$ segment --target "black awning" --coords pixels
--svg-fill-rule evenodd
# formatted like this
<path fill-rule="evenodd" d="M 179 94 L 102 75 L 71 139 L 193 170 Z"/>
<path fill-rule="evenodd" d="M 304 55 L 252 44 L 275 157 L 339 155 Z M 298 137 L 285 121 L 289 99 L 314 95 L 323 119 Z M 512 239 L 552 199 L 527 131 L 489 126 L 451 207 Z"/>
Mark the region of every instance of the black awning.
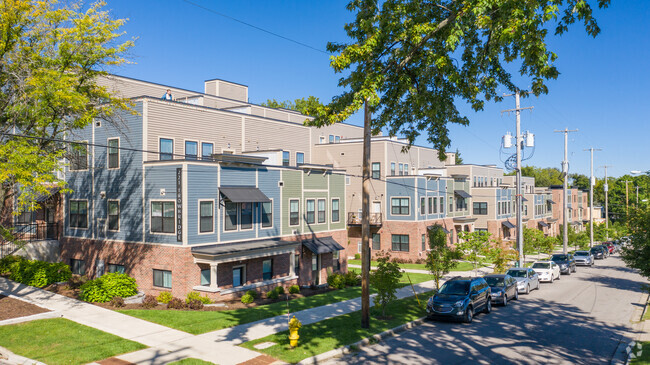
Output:
<path fill-rule="evenodd" d="M 508 228 L 512 229 L 516 227 L 515 225 L 508 221 L 504 221 L 503 223 L 502 221 L 502 225 Z"/>
<path fill-rule="evenodd" d="M 549 227 L 549 226 L 546 222 L 542 221 L 538 222 L 539 225 L 545 227 Z"/>
<path fill-rule="evenodd" d="M 454 194 L 455 194 L 463 198 L 471 198 L 472 196 L 470 194 L 463 190 L 454 190 Z"/>
<path fill-rule="evenodd" d="M 448 231 L 444 226 L 436 224 L 437 225 L 431 225 L 427 227 L 430 230 L 435 228 L 436 227 L 440 227 L 446 235 L 450 233 L 449 229 Z"/>
<path fill-rule="evenodd" d="M 61 190 L 61 188 L 59 187 L 53 187 L 48 189 L 47 193 L 42 194 L 37 197 L 36 197 L 35 201 L 38 203 L 42 203 L 48 200 L 49 199 Z"/>
<path fill-rule="evenodd" d="M 221 194 L 228 200 L 233 203 L 256 202 L 270 202 L 271 200 L 261 191 L 255 187 L 221 187 L 220 190 Z"/>
<path fill-rule="evenodd" d="M 217 256 L 231 254 L 244 253 L 252 251 L 285 247 L 296 246 L 297 242 L 293 241 L 286 241 L 275 239 L 270 240 L 266 240 L 246 241 L 222 244 L 193 247 L 191 249 L 192 254 L 195 254 L 211 256 Z"/>
<path fill-rule="evenodd" d="M 547 203 L 548 202 L 552 204 L 556 204 L 557 203 L 551 200 L 552 199 L 547 199 Z"/>
<path fill-rule="evenodd" d="M 302 244 L 315 254 L 322 254 L 337 251 L 345 249 L 339 244 L 331 237 L 326 237 L 314 238 L 302 241 Z"/>

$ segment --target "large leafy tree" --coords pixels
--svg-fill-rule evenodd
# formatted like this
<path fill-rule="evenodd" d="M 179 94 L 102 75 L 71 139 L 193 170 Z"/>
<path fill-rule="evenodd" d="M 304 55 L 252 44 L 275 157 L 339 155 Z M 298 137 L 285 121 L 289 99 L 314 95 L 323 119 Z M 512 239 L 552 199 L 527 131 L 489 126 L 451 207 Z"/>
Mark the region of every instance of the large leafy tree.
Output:
<path fill-rule="evenodd" d="M 85 7 L 81 2 L 60 4 L 54 1 L 4 0 L 0 6 L 0 180 L 0 200 L 5 218 L 12 198 L 17 195 L 18 211 L 30 208 L 35 196 L 45 193 L 48 186 L 64 183 L 57 179 L 56 171 L 62 168 L 61 160 L 69 149 L 69 145 L 58 141 L 64 138 L 74 138 L 75 131 L 88 125 L 95 119 L 100 118 L 119 125 L 120 121 L 116 116 L 116 110 L 129 110 L 128 101 L 112 96 L 106 88 L 97 84 L 98 78 L 106 74 L 106 69 L 125 63 L 125 53 L 133 44 L 131 40 L 119 41 L 123 33 L 119 30 L 125 20 L 115 20 L 103 9 L 104 3 L 98 2 Z"/>
<path fill-rule="evenodd" d="M 481 263 L 483 256 L 487 254 L 491 247 L 490 234 L 486 231 L 476 231 L 470 232 L 462 231 L 457 233 L 459 241 L 456 245 L 456 248 L 463 253 L 465 258 L 472 263 L 475 273 Z"/>
<path fill-rule="evenodd" d="M 448 244 L 448 237 L 440 225 L 433 225 L 427 232 L 429 251 L 428 249 L 425 266 L 432 275 L 435 283 L 435 290 L 439 289 L 440 280 L 454 268 L 461 257 L 461 253 L 453 247 Z"/>
<path fill-rule="evenodd" d="M 643 276 L 650 278 L 650 210 L 646 205 L 642 208 L 632 210 L 628 223 L 631 230 L 631 243 L 622 249 L 622 259 L 631 267 L 638 269 Z"/>
<path fill-rule="evenodd" d="M 547 187 L 553 185 L 563 185 L 562 174 L 560 170 L 556 168 L 546 167 L 548 168 L 543 168 L 532 166 L 523 166 L 522 169 L 522 176 L 532 177 L 535 178 L 535 186 L 540 187 Z M 515 175 L 517 172 L 511 172 L 506 175 Z"/>

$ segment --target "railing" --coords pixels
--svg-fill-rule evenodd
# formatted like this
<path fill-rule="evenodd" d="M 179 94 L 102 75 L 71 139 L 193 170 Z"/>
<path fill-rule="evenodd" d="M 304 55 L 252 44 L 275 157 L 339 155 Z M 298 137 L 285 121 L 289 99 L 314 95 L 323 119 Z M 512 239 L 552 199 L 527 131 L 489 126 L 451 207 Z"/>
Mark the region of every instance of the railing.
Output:
<path fill-rule="evenodd" d="M 58 239 L 58 227 L 56 223 L 38 222 L 40 223 L 21 223 L 15 224 L 12 234 L 13 236 L 13 240 L 9 240 L 4 238 L 0 238 L 0 258 L 13 254 L 17 251 L 25 244 L 40 240 L 51 239 Z"/>
<path fill-rule="evenodd" d="M 350 225 L 361 225 L 361 215 L 362 214 L 358 213 L 349 212 L 348 215 L 347 224 Z M 378 226 L 382 225 L 382 213 L 370 213 L 369 216 L 370 225 L 373 225 Z"/>

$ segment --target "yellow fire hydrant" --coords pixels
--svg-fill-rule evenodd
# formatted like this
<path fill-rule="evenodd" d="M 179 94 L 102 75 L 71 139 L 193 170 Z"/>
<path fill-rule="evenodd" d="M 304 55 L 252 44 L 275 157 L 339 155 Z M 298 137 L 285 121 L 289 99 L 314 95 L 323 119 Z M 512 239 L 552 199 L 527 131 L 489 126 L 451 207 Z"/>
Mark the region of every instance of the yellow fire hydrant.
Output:
<path fill-rule="evenodd" d="M 289 329 L 290 333 L 289 338 L 291 347 L 294 348 L 297 346 L 299 337 L 298 332 L 302 325 L 300 321 L 294 316 L 293 317 L 289 322 Z"/>

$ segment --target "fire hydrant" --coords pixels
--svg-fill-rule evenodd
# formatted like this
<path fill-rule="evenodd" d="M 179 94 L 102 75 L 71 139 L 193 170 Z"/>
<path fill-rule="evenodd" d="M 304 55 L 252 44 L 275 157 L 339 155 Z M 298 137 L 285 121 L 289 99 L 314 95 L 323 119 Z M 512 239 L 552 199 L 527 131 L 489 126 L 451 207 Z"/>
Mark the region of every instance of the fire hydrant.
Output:
<path fill-rule="evenodd" d="M 289 338 L 291 347 L 294 348 L 297 346 L 299 337 L 298 332 L 302 325 L 300 321 L 294 316 L 293 317 L 289 322 L 289 329 L 290 333 Z"/>

